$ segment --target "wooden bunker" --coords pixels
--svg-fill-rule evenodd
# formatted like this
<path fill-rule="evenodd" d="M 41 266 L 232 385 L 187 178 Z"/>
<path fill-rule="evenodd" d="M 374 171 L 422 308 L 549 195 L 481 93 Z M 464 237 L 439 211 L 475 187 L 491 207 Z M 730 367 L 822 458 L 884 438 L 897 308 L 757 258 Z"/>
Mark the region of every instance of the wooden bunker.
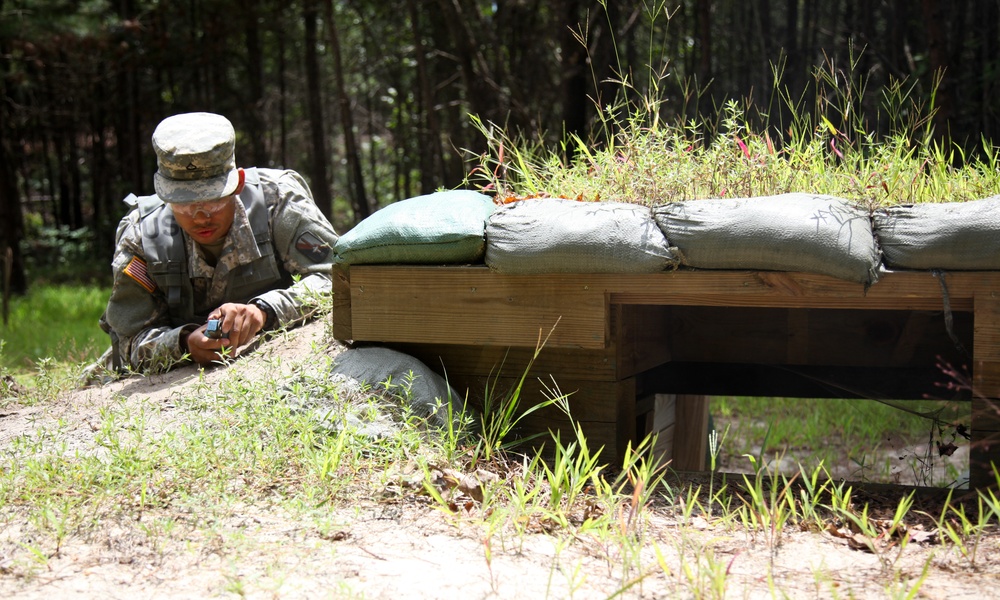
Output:
<path fill-rule="evenodd" d="M 722 394 L 814 398 L 950 398 L 942 363 L 967 371 L 971 388 L 956 397 L 971 403 L 971 487 L 978 488 L 995 483 L 991 463 L 1000 463 L 1000 272 L 887 272 L 871 287 L 822 275 L 795 272 L 682 270 L 642 274 L 585 274 L 501 275 L 484 266 L 355 265 L 335 268 L 333 329 L 336 339 L 387 345 L 415 356 L 442 374 L 475 405 L 489 381 L 512 384 L 522 374 L 540 339 L 552 331 L 528 378 L 527 403 L 543 400 L 539 377 L 569 394 L 574 418 L 580 421 L 593 447 L 604 446 L 606 460 L 617 460 L 628 443 L 657 428 L 677 470 L 704 470 L 708 395 Z M 527 427 L 539 431 L 567 424 L 555 409 L 533 413 Z"/>

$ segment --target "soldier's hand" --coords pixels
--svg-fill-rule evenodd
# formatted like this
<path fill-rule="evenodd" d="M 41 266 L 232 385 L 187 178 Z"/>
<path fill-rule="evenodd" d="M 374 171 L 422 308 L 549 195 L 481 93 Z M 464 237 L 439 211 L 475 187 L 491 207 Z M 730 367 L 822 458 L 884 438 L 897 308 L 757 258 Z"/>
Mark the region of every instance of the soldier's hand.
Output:
<path fill-rule="evenodd" d="M 224 338 L 220 339 L 214 339 L 210 338 L 205 335 L 207 325 L 203 325 L 187 335 L 186 342 L 187 351 L 193 360 L 202 365 L 208 365 L 221 359 L 220 350 L 227 345 L 228 340 Z"/>
<path fill-rule="evenodd" d="M 210 313 L 209 319 L 221 319 L 221 331 L 226 332 L 221 341 L 225 342 L 224 346 L 235 349 L 248 343 L 260 332 L 266 322 L 267 315 L 257 306 L 248 304 L 226 303 Z"/>
<path fill-rule="evenodd" d="M 204 366 L 222 360 L 221 352 L 223 348 L 235 349 L 248 343 L 264 326 L 267 316 L 259 307 L 247 304 L 227 303 L 212 311 L 208 316 L 209 320 L 217 319 L 221 322 L 219 330 L 224 333 L 221 338 L 211 338 L 206 335 L 207 324 L 201 326 L 190 333 L 186 339 L 188 352 L 193 360 Z"/>

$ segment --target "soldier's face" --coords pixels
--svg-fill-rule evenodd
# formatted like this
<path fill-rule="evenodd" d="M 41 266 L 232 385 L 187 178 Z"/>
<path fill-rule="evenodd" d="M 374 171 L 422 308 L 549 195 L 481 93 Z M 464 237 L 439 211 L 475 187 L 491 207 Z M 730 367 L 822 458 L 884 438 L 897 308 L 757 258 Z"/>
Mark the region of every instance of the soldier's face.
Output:
<path fill-rule="evenodd" d="M 192 239 L 201 244 L 211 244 L 219 242 L 225 238 L 233 222 L 235 213 L 235 195 L 217 200 L 187 204 L 170 204 L 171 209 L 178 224 Z"/>

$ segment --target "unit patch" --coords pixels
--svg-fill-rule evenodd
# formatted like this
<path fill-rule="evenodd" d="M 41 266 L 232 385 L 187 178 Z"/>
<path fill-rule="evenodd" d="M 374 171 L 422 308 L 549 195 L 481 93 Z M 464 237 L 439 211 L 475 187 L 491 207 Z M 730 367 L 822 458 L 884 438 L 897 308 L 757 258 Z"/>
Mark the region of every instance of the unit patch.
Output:
<path fill-rule="evenodd" d="M 304 256 L 315 263 L 320 263 L 326 260 L 332 248 L 311 232 L 306 231 L 297 238 L 295 245 L 296 249 Z"/>

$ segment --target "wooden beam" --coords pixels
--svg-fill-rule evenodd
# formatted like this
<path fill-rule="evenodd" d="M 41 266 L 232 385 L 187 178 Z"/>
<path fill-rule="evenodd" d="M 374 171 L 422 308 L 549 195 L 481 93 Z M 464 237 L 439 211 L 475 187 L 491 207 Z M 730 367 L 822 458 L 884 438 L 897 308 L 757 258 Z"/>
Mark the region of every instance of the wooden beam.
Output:
<path fill-rule="evenodd" d="M 970 467 L 970 485 L 977 489 L 998 484 L 993 472 L 994 467 L 1000 468 L 1000 417 L 1000 331 L 1000 301 L 997 297 L 998 292 L 994 290 L 985 290 L 975 297 L 973 365 L 973 388 L 975 396 L 973 401 Z"/>
<path fill-rule="evenodd" d="M 805 308 L 854 308 L 904 310 L 940 310 L 943 304 L 940 280 L 926 272 L 889 272 L 867 289 L 862 285 L 816 274 L 779 272 L 703 271 L 676 271 L 667 273 L 618 276 L 610 290 L 612 304 L 660 304 L 733 307 L 742 306 Z M 979 287 L 1000 284 L 1000 273 L 976 273 L 949 274 L 948 281 L 951 309 L 957 311 L 972 311 L 972 296 Z"/>
<path fill-rule="evenodd" d="M 675 425 L 672 468 L 677 471 L 703 471 L 707 468 L 705 459 L 708 441 L 708 429 L 709 397 L 698 395 L 677 395 L 675 406 Z"/>
<path fill-rule="evenodd" d="M 588 285 L 587 280 L 574 275 L 506 276 L 497 274 L 484 267 L 441 267 L 352 266 L 351 274 L 352 331 L 357 340 L 534 347 L 548 336 L 547 347 L 600 349 L 608 346 L 609 332 L 608 307 L 604 290 Z"/>
<path fill-rule="evenodd" d="M 347 341 L 353 340 L 351 295 L 350 288 L 350 272 L 346 266 L 338 264 L 333 266 L 331 274 L 332 282 L 332 316 L 333 335 L 336 340 Z"/>
<path fill-rule="evenodd" d="M 669 325 L 671 358 L 676 361 L 763 364 L 888 367 L 925 366 L 936 368 L 939 359 L 967 360 L 950 337 L 941 311 L 910 311 L 733 307 L 672 306 Z M 973 336 L 972 313 L 952 313 L 952 330 L 965 349 L 971 347 Z"/>
<path fill-rule="evenodd" d="M 613 345 L 617 362 L 615 369 L 617 379 L 630 377 L 663 364 L 671 360 L 671 346 L 669 342 L 671 308 L 663 306 L 614 305 L 611 312 Z"/>
<path fill-rule="evenodd" d="M 610 348 L 597 350 L 569 349 L 544 347 L 533 360 L 535 348 L 447 344 L 391 343 L 391 347 L 416 357 L 440 374 L 449 376 L 468 375 L 518 377 L 532 364 L 528 376 L 532 378 L 542 377 L 548 380 L 551 375 L 559 379 L 586 381 L 616 381 L 614 352 Z"/>

